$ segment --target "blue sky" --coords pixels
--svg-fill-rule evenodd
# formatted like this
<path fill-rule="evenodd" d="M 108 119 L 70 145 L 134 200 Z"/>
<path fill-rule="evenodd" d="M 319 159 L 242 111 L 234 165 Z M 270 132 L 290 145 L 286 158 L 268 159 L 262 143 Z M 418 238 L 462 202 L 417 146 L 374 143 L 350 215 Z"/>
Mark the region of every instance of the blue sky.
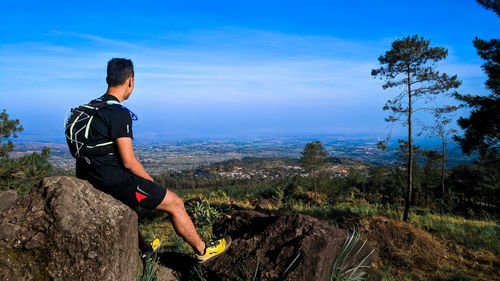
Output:
<path fill-rule="evenodd" d="M 140 1 L 83 1 L 12 1 L 3 3 L 0 13 L 0 108 L 6 108 L 11 117 L 20 118 L 25 128 L 22 137 L 43 140 L 64 139 L 62 131 L 65 113 L 70 108 L 89 101 L 105 92 L 106 62 L 113 57 L 132 58 L 136 68 L 136 86 L 133 96 L 124 104 L 140 116 L 134 127 L 136 139 L 198 137 L 222 137 L 327 134 L 384 136 L 388 131 L 381 108 L 386 100 L 397 92 L 381 90 L 382 82 L 371 77 L 370 70 L 379 66 L 377 58 L 389 49 L 392 41 L 416 33 L 431 41 L 432 46 L 443 46 L 449 49 L 449 58 L 437 65 L 440 71 L 458 75 L 463 82 L 460 93 L 486 94 L 484 87 L 485 76 L 480 67 L 482 63 L 471 43 L 475 36 L 485 39 L 498 37 L 500 21 L 495 14 L 480 7 L 476 1 L 455 1 L 318 1 Z"/>

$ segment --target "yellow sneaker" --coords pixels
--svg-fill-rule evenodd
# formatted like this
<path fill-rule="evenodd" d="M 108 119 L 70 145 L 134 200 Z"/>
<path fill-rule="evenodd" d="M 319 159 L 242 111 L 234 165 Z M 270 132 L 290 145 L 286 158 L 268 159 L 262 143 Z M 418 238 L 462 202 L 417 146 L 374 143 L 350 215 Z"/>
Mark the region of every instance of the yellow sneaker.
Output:
<path fill-rule="evenodd" d="M 156 252 L 161 245 L 161 240 L 159 238 L 155 238 L 151 243 L 150 241 L 150 245 L 151 247 L 153 252 Z"/>
<path fill-rule="evenodd" d="M 147 250 L 142 254 L 141 259 L 143 259 L 143 260 L 149 257 L 149 260 L 154 253 L 158 250 L 161 245 L 161 241 L 159 238 L 155 238 L 153 241 L 149 242 L 145 242 L 147 246 L 148 250 Z"/>
<path fill-rule="evenodd" d="M 197 254 L 195 254 L 196 258 L 198 261 L 198 263 L 204 263 L 213 258 L 223 253 L 230 247 L 232 240 L 230 236 L 225 236 L 224 238 L 206 243 L 205 253 L 201 255 Z"/>

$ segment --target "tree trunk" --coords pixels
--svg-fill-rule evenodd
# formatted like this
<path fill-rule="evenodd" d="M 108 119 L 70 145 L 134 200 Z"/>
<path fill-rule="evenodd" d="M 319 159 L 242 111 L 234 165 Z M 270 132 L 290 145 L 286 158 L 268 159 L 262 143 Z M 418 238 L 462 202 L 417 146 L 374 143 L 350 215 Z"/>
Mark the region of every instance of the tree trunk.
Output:
<path fill-rule="evenodd" d="M 424 206 L 427 207 L 428 201 L 428 191 L 430 183 L 429 180 L 430 182 L 430 171 L 426 171 L 426 180 L 425 195 L 425 199 Z"/>
<path fill-rule="evenodd" d="M 410 206 L 412 190 L 413 178 L 413 158 L 412 125 L 412 107 L 411 94 L 410 71 L 408 66 L 407 74 L 408 80 L 407 79 L 408 95 L 408 140 L 409 150 L 408 161 L 408 165 L 407 170 L 408 168 L 407 195 L 405 205 L 403 220 L 405 223 L 408 219 L 409 210 Z"/>
<path fill-rule="evenodd" d="M 441 169 L 440 182 L 442 190 L 442 197 L 444 203 L 445 195 L 445 189 L 444 176 L 445 170 L 446 152 L 445 147 L 446 145 L 444 136 L 442 136 L 442 150 L 441 165 Z"/>

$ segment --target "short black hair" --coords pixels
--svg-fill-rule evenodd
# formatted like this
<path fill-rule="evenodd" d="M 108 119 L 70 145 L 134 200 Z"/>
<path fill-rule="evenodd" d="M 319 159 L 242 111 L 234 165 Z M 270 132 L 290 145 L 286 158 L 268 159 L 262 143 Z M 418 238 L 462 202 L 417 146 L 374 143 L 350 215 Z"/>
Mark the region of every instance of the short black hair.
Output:
<path fill-rule="evenodd" d="M 127 78 L 134 77 L 133 63 L 130 59 L 118 58 L 113 58 L 108 62 L 107 69 L 107 74 L 106 81 L 108 86 L 112 87 L 116 86 L 121 85 L 126 82 Z"/>

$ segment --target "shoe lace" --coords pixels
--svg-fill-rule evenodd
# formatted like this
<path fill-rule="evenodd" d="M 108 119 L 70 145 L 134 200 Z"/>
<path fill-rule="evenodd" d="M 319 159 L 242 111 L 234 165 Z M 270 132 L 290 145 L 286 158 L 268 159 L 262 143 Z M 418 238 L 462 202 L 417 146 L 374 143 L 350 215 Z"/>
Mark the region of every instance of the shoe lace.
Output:
<path fill-rule="evenodd" d="M 208 247 L 210 248 L 214 248 L 216 247 L 221 243 L 220 240 L 214 240 L 216 241 L 212 241 L 208 243 Z"/>

